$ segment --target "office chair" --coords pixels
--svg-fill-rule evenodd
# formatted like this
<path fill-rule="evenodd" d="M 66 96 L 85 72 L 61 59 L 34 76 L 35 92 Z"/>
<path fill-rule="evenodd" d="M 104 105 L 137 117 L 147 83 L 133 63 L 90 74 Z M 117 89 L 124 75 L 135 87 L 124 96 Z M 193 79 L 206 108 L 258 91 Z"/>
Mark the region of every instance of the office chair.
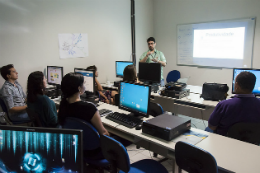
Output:
<path fill-rule="evenodd" d="M 227 136 L 241 141 L 247 142 L 253 144 L 260 145 L 260 123 L 250 123 L 240 122 L 242 123 L 237 123 L 230 127 L 228 131 Z"/>
<path fill-rule="evenodd" d="M 34 127 L 46 127 L 46 126 L 43 122 L 39 116 L 36 112 L 32 110 L 27 107 L 26 110 L 27 113 Z"/>
<path fill-rule="evenodd" d="M 115 94 L 115 105 L 118 106 L 119 106 L 119 94 Z"/>
<path fill-rule="evenodd" d="M 172 82 L 176 82 L 180 77 L 180 72 L 176 70 L 172 70 L 174 71 L 170 71 L 167 76 L 166 79 L 167 83 Z"/>
<path fill-rule="evenodd" d="M 64 124 L 63 123 L 63 128 L 70 129 L 78 129 L 83 130 L 83 150 L 92 150 L 96 149 L 100 147 L 100 136 L 97 130 L 89 123 L 83 120 L 77 118 L 69 117 L 67 119 L 66 117 Z M 109 167 L 110 164 L 109 163 L 106 159 L 97 159 L 84 156 L 84 159 L 85 163 L 86 163 L 93 166 L 98 169 L 99 169 L 99 173 L 104 172 L 103 169 Z"/>
<path fill-rule="evenodd" d="M 195 146 L 185 142 L 180 141 L 176 143 L 175 148 L 175 156 L 176 162 L 179 168 L 179 173 L 181 173 L 182 169 L 190 173 L 218 173 L 218 169 L 217 164 L 215 159 L 211 154 L 206 151 Z"/>
<path fill-rule="evenodd" d="M 160 104 L 152 102 L 150 102 L 150 116 L 151 114 L 154 118 L 155 117 L 164 113 L 162 106 Z"/>
<path fill-rule="evenodd" d="M 21 121 L 15 122 L 17 121 L 11 121 L 8 110 L 4 101 L 1 97 L 0 99 L 0 105 L 2 109 L 3 112 L 5 112 L 8 118 L 12 123 L 13 125 L 22 126 L 31 126 L 32 124 L 32 122 L 28 121 Z"/>
<path fill-rule="evenodd" d="M 100 138 L 101 142 L 101 146 L 104 157 L 111 163 L 111 169 L 112 169 L 111 173 L 117 173 L 117 168 L 120 169 L 119 173 L 154 173 L 166 173 L 168 172 L 166 168 L 158 162 L 154 160 L 150 159 L 146 159 L 138 161 L 130 165 L 130 162 L 128 154 L 125 148 L 121 143 L 110 137 L 109 136 L 101 135 Z"/>

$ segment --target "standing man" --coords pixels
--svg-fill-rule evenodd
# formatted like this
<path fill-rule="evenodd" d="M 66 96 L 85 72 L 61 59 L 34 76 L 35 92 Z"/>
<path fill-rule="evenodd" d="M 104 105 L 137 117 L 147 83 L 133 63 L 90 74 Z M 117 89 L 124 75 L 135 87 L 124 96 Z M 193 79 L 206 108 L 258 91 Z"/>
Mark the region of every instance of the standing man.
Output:
<path fill-rule="evenodd" d="M 143 53 L 140 58 L 140 62 L 153 63 L 161 63 L 161 64 L 164 68 L 166 65 L 166 59 L 163 53 L 162 52 L 155 49 L 156 43 L 154 38 L 152 37 L 148 38 L 147 41 L 149 50 Z M 161 85 L 163 88 L 164 84 L 163 69 L 163 68 L 161 68 Z"/>
<path fill-rule="evenodd" d="M 5 80 L 5 82 L 2 87 L 0 91 L 0 96 L 4 101 L 8 110 L 10 120 L 14 122 L 27 122 L 30 120 L 26 111 L 27 106 L 25 102 L 26 96 L 21 86 L 17 81 L 18 77 L 18 73 L 17 72 L 12 64 L 8 64 L 10 65 L 3 66 L 0 71 L 1 71 L 1 75 Z"/>

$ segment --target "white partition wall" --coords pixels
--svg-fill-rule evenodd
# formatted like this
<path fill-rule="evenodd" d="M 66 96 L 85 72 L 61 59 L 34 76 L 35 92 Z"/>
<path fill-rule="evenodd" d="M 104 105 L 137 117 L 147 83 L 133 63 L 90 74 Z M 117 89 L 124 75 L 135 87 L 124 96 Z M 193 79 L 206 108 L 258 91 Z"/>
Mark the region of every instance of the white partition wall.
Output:
<path fill-rule="evenodd" d="M 105 82 L 107 79 L 112 81 L 116 78 L 115 73 L 115 61 L 120 60 L 124 61 L 129 60 L 131 52 L 131 34 L 130 11 L 130 1 L 126 0 L 45 0 L 41 1 L 29 0 L 14 0 L 10 1 L 0 1 L 0 50 L 1 54 L 0 59 L 0 66 L 8 64 L 14 64 L 19 74 L 19 81 L 25 90 L 27 78 L 30 72 L 38 70 L 43 71 L 49 65 L 64 67 L 64 74 L 74 71 L 74 67 L 86 68 L 91 65 L 97 65 L 99 73 L 99 80 Z M 59 59 L 58 33 L 88 33 L 88 42 L 89 56 L 85 58 L 67 59 Z M 1 77 L 0 86 L 4 82 Z"/>

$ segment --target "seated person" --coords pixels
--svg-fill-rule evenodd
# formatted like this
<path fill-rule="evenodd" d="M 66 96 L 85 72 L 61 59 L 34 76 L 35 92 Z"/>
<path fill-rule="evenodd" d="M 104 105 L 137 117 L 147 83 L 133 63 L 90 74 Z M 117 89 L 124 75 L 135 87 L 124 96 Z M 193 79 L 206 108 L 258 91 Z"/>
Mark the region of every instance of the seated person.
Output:
<path fill-rule="evenodd" d="M 28 78 L 27 89 L 27 102 L 28 108 L 32 110 L 39 115 L 42 122 L 44 126 L 49 127 L 56 127 L 57 125 L 57 112 L 56 108 L 55 103 L 44 94 L 45 89 L 47 85 L 47 82 L 45 77 L 43 73 L 39 71 L 38 71 L 31 73 Z"/>
<path fill-rule="evenodd" d="M 89 102 L 81 101 L 80 96 L 81 95 L 85 92 L 84 79 L 83 75 L 78 73 L 67 73 L 63 78 L 61 84 L 61 88 L 63 95 L 62 102 L 61 100 L 58 116 L 59 121 L 62 126 L 64 124 L 64 120 L 68 117 L 73 117 L 81 119 L 86 121 L 92 124 L 97 130 L 101 135 L 109 135 L 108 131 L 105 129 L 102 123 L 99 112 L 95 106 L 95 105 Z M 99 149 L 84 151 L 84 155 L 91 158 L 95 157 L 96 159 L 101 158 L 103 158 L 101 148 L 97 148 Z"/>
<path fill-rule="evenodd" d="M 136 69 L 134 65 L 129 65 L 125 67 L 123 74 L 123 81 L 133 83 L 139 83 L 137 76 Z"/>
<path fill-rule="evenodd" d="M 114 99 L 115 101 L 114 97 L 115 99 L 115 94 L 119 94 L 118 93 L 117 91 L 106 90 L 108 91 L 104 90 L 103 89 L 101 85 L 97 79 L 98 75 L 97 67 L 95 65 L 91 66 L 90 66 L 86 69 L 89 70 L 94 70 L 95 72 L 95 91 L 99 92 L 100 97 L 100 101 L 110 104 L 115 104 Z"/>
<path fill-rule="evenodd" d="M 30 120 L 26 111 L 27 106 L 25 102 L 26 98 L 26 96 L 24 92 L 23 93 L 23 89 L 17 80 L 18 78 L 18 73 L 12 64 L 8 64 L 10 65 L 3 66 L 1 69 L 1 75 L 5 80 L 5 82 L 2 87 L 0 91 L 0 95 L 1 97 L 4 101 L 8 110 L 9 117 L 12 122 L 27 122 Z"/>
<path fill-rule="evenodd" d="M 226 136 L 228 131 L 231 126 L 237 123 L 242 122 L 260 122 L 260 101 L 252 92 L 254 88 L 256 80 L 255 75 L 249 72 L 242 72 L 237 75 L 235 82 L 235 91 L 236 95 L 232 98 L 227 100 L 222 101 L 218 104 L 213 112 L 210 117 L 208 123 L 209 128 L 214 131 L 218 134 Z"/>

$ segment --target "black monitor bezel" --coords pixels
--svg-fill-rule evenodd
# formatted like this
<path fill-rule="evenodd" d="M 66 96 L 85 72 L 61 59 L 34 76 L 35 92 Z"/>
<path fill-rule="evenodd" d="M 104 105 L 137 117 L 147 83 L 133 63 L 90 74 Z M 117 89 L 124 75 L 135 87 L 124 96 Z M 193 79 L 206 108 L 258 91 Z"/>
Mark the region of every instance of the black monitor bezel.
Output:
<path fill-rule="evenodd" d="M 125 110 L 133 113 L 136 115 L 146 117 L 148 118 L 150 114 L 150 102 L 151 90 L 151 86 L 149 85 L 142 84 L 136 83 L 132 83 L 123 81 L 121 81 L 119 87 L 119 106 L 118 104 L 119 109 Z M 130 108 L 122 107 L 120 104 L 121 88 L 121 84 L 122 82 L 125 83 L 127 83 L 135 85 L 144 86 L 149 87 L 148 98 L 149 96 L 148 100 L 147 111 L 146 115 L 145 113 L 136 111 Z"/>
<path fill-rule="evenodd" d="M 161 83 L 161 72 L 162 64 L 160 63 L 153 63 L 139 62 L 138 77 L 139 80 L 143 82 L 156 83 Z M 158 80 L 150 80 L 142 78 L 142 72 L 140 76 L 140 64 L 144 64 L 148 66 L 151 65 L 158 64 L 159 67 L 160 65 L 160 80 L 156 81 Z M 141 79 L 140 77 L 141 75 Z"/>
<path fill-rule="evenodd" d="M 95 92 L 95 70 L 89 70 L 82 68 L 74 68 L 74 73 L 80 73 L 75 71 L 76 70 L 81 70 L 89 72 L 93 72 L 93 92 L 89 91 L 85 91 L 85 93 L 90 93 L 94 94 Z"/>
<path fill-rule="evenodd" d="M 59 66 L 47 66 L 47 81 L 48 85 L 59 86 L 62 84 L 58 84 L 50 83 L 48 77 L 49 77 L 49 73 L 48 68 L 51 67 L 57 68 L 61 68 L 61 78 L 63 78 L 63 67 Z"/>
<path fill-rule="evenodd" d="M 84 167 L 83 160 L 83 130 L 69 129 L 50 128 L 34 127 L 30 127 L 14 126 L 4 125 L 0 125 L 0 130 L 5 130 L 18 131 L 31 132 L 48 133 L 54 133 L 71 134 L 75 134 L 79 136 L 79 151 L 80 165 L 81 172 L 83 172 L 83 165 Z"/>
<path fill-rule="evenodd" d="M 234 82 L 233 84 L 234 78 L 234 74 L 235 70 L 249 70 L 260 71 L 260 69 L 248 68 L 233 68 L 233 72 L 232 81 L 232 94 L 237 94 L 235 93 L 233 87 L 234 89 Z M 251 93 L 257 96 L 260 96 L 260 94 L 255 93 Z"/>
<path fill-rule="evenodd" d="M 131 65 L 135 64 L 131 61 L 115 61 L 115 67 L 116 77 L 123 78 L 123 74 L 121 77 L 121 75 L 117 75 L 117 62 L 131 63 L 133 64 Z"/>

